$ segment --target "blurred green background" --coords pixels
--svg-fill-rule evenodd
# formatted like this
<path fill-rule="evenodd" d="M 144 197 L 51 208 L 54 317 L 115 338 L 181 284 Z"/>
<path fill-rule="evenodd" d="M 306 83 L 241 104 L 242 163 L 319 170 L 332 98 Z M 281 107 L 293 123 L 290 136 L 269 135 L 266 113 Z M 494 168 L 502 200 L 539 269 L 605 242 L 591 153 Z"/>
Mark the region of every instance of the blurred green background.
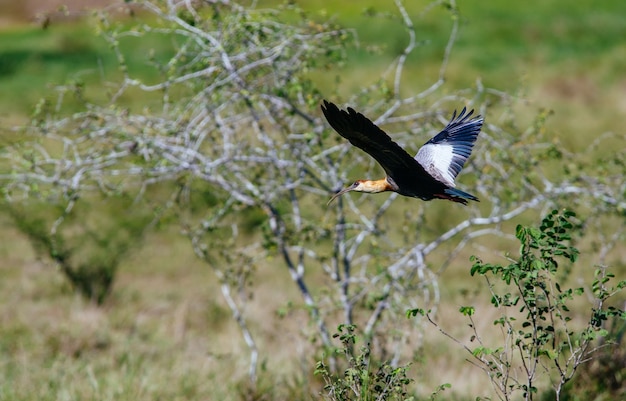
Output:
<path fill-rule="evenodd" d="M 484 85 L 514 94 L 521 93 L 536 106 L 555 110 L 554 127 L 566 140 L 582 145 L 596 134 L 619 127 L 616 113 L 626 113 L 625 89 L 626 53 L 626 7 L 621 0 L 609 0 L 601 2 L 555 0 L 535 3 L 495 1 L 462 0 L 458 2 L 461 24 L 446 77 L 449 90 L 471 86 L 479 78 Z M 0 53 L 1 117 L 12 120 L 28 115 L 36 101 L 43 96 L 55 97 L 51 86 L 77 81 L 85 82 L 90 99 L 105 98 L 108 81 L 115 81 L 118 72 L 115 56 L 89 25 L 74 17 L 65 17 L 62 12 L 43 13 L 43 2 L 32 2 L 32 10 L 28 11 L 28 1 L 20 7 L 9 7 L 13 2 L 5 1 L 1 30 Z M 300 1 L 313 20 L 333 18 L 341 25 L 354 29 L 362 46 L 350 56 L 350 62 L 345 68 L 344 92 L 349 93 L 362 83 L 380 76 L 392 58 L 396 57 L 407 43 L 407 36 L 397 18 L 370 18 L 373 13 L 395 13 L 392 1 L 364 1 L 330 2 Z M 432 83 L 437 75 L 443 50 L 450 30 L 445 10 L 436 10 L 419 19 L 427 1 L 410 1 L 405 5 L 416 21 L 419 47 L 409 58 L 407 72 L 409 87 L 403 88 L 408 92 L 417 92 Z M 144 38 L 133 43 L 141 50 L 127 52 L 129 68 L 147 80 L 156 73 L 147 59 L 147 53 L 167 52 L 168 44 Z M 77 1 L 69 10 L 78 10 L 83 6 Z M 260 2 L 260 8 L 276 2 Z M 41 28 L 45 21 L 50 21 L 45 30 Z M 579 131 L 575 136 L 569 132 L 575 129 Z"/>

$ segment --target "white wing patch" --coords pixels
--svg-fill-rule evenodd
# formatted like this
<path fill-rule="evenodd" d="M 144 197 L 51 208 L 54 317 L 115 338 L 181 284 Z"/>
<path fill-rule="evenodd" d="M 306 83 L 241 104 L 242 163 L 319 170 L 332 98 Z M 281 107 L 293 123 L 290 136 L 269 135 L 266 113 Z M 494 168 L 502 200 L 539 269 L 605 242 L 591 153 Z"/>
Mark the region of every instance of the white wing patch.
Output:
<path fill-rule="evenodd" d="M 432 176 L 439 181 L 451 187 L 455 187 L 454 179 L 456 177 L 451 173 L 450 168 L 454 156 L 452 144 L 434 144 L 430 143 L 421 147 L 414 159 Z"/>

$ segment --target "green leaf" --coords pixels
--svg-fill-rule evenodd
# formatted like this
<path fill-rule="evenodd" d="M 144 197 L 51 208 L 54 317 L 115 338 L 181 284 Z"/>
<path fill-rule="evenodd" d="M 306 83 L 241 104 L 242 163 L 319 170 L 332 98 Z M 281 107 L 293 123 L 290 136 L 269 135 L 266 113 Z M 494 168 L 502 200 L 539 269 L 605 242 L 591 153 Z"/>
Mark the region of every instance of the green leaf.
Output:
<path fill-rule="evenodd" d="M 487 355 L 489 354 L 489 350 L 482 346 L 479 346 L 472 351 L 472 355 L 478 357 L 486 354 Z"/>
<path fill-rule="evenodd" d="M 475 264 L 471 267 L 470 271 L 470 275 L 473 276 L 474 276 L 476 272 L 480 269 L 481 266 L 479 264 Z"/>
<path fill-rule="evenodd" d="M 545 264 L 540 260 L 538 259 L 536 259 L 531 262 L 531 268 L 534 270 L 542 270 L 545 268 Z M 536 278 L 536 272 L 533 272 L 533 278 Z"/>
<path fill-rule="evenodd" d="M 463 306 L 458 310 L 465 316 L 470 316 L 474 315 L 475 311 L 475 308 L 472 306 Z"/>
<path fill-rule="evenodd" d="M 516 238 L 523 242 L 524 241 L 525 231 L 524 227 L 523 226 L 518 224 L 516 227 Z"/>
<path fill-rule="evenodd" d="M 542 232 L 538 229 L 533 227 L 531 227 L 527 229 L 527 231 L 532 238 L 536 240 L 540 240 L 542 236 Z"/>
<path fill-rule="evenodd" d="M 406 314 L 407 318 L 409 318 L 417 316 L 417 315 L 426 316 L 427 312 L 423 309 L 421 308 L 414 308 L 416 309 L 411 309 L 407 310 Z"/>

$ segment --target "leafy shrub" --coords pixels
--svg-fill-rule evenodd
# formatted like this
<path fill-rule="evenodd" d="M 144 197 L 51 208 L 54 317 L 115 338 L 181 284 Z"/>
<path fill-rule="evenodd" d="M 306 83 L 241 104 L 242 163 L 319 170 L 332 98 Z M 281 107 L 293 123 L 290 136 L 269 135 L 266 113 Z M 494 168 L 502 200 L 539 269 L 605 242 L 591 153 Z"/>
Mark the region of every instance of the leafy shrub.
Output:
<path fill-rule="evenodd" d="M 341 339 L 341 347 L 335 351 L 345 358 L 346 367 L 341 374 L 330 371 L 328 366 L 322 361 L 317 362 L 315 373 L 323 378 L 325 385 L 323 394 L 325 399 L 333 401 L 339 401 L 360 400 L 365 401 L 382 400 L 397 401 L 404 400 L 409 401 L 415 399 L 409 395 L 408 386 L 412 381 L 408 375 L 409 365 L 394 367 L 387 362 L 382 362 L 372 359 L 370 344 L 366 344 L 355 350 L 357 339 L 355 331 L 356 327 L 352 325 L 339 325 L 337 334 L 332 337 Z"/>
<path fill-rule="evenodd" d="M 616 319 L 626 322 L 626 312 L 606 303 L 626 286 L 626 279 L 610 285 L 615 276 L 604 267 L 598 268 L 591 286 L 591 296 L 593 300 L 587 324 L 579 328 L 573 320 L 572 304 L 586 293 L 585 287 L 567 288 L 563 286 L 566 276 L 557 276 L 562 261 L 575 263 L 580 251 L 570 244 L 573 234 L 582 230 L 573 212 L 552 210 L 543 220 L 539 228 L 517 225 L 516 236 L 520 243 L 520 255 L 507 266 L 483 262 L 479 257 L 472 257 L 471 275 L 479 275 L 485 279 L 491 294 L 491 303 L 501 316 L 492 323 L 501 331 L 502 343 L 492 347 L 483 341 L 473 317 L 477 312 L 473 306 L 460 307 L 460 312 L 470 320 L 469 326 L 473 332 L 470 342 L 478 345 L 463 345 L 464 349 L 472 355 L 471 361 L 486 373 L 500 399 L 509 400 L 520 391 L 525 400 L 533 400 L 539 390 L 538 381 L 548 379 L 552 385 L 556 400 L 560 400 L 566 383 L 573 379 L 578 368 L 586 362 L 602 356 L 599 351 L 608 346 L 614 338 L 620 338 L 619 333 L 611 333 L 603 327 L 606 321 Z M 423 309 L 413 309 L 408 314 L 414 316 L 418 314 L 427 316 L 430 322 L 439 327 Z M 604 344 L 594 346 L 600 338 Z M 440 328 L 448 337 L 452 337 Z"/>

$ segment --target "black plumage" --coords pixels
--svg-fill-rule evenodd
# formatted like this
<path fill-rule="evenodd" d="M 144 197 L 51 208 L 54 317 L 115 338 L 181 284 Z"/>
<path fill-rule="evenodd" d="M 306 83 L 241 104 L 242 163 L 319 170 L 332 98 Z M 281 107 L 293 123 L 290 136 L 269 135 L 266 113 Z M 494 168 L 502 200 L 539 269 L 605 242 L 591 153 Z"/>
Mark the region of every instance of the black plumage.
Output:
<path fill-rule="evenodd" d="M 330 125 L 353 145 L 368 153 L 382 166 L 387 175 L 384 179 L 372 181 L 368 180 L 360 180 L 336 194 L 331 200 L 348 191 L 374 192 L 395 191 L 402 195 L 428 200 L 439 198 L 466 204 L 468 200 L 479 201 L 476 197 L 455 188 L 454 180 L 470 155 L 484 120 L 479 116 L 472 118 L 473 111 L 466 113 L 465 107 L 457 117 L 456 111 L 451 120 L 445 128 L 422 146 L 414 158 L 410 155 L 369 119 L 351 108 L 340 110 L 335 104 L 325 101 L 321 108 Z"/>

